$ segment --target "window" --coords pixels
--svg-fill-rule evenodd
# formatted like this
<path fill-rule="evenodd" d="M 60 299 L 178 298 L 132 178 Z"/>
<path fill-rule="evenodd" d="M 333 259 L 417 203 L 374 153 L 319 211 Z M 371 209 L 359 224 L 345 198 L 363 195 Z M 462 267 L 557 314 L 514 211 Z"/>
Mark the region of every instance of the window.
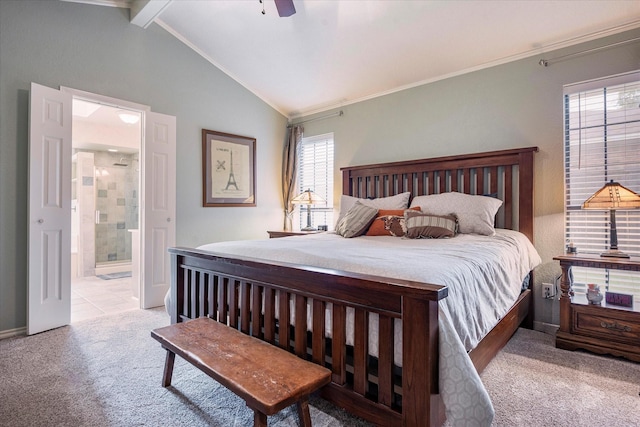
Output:
<path fill-rule="evenodd" d="M 609 248 L 609 211 L 581 210 L 583 202 L 610 180 L 616 181 L 635 192 L 640 192 L 640 71 L 608 78 L 566 86 L 564 92 L 565 142 L 565 186 L 566 236 L 567 242 L 573 242 L 580 253 L 598 254 Z M 584 283 L 595 283 L 609 291 L 633 294 L 640 299 L 639 275 L 635 273 L 621 271 L 573 268 L 575 293 L 584 292 Z M 619 249 L 633 256 L 640 256 L 640 210 L 616 210 L 616 218 Z"/>
<path fill-rule="evenodd" d="M 333 226 L 333 181 L 334 147 L 333 134 L 331 133 L 302 139 L 299 149 L 298 165 L 298 194 L 305 190 L 310 189 L 325 200 L 327 204 L 311 205 L 311 222 L 313 226 L 322 225 Z M 300 212 L 300 224 L 306 224 L 307 220 L 306 213 L 306 207 L 301 207 Z"/>

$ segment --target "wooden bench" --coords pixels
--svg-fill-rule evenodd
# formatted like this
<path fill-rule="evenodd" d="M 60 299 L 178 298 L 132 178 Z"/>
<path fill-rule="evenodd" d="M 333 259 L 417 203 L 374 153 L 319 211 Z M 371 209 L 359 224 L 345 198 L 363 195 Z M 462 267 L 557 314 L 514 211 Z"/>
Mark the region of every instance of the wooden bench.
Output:
<path fill-rule="evenodd" d="M 171 383 L 174 362 L 176 353 L 243 399 L 254 412 L 254 426 L 267 426 L 267 416 L 272 415 L 296 402 L 301 424 L 305 426 L 311 426 L 308 403 L 309 395 L 330 382 L 331 372 L 323 367 L 302 359 L 282 349 L 242 333 L 228 326 L 205 317 L 156 329 L 151 332 L 151 336 L 162 344 L 167 351 L 162 385 L 167 388 Z"/>

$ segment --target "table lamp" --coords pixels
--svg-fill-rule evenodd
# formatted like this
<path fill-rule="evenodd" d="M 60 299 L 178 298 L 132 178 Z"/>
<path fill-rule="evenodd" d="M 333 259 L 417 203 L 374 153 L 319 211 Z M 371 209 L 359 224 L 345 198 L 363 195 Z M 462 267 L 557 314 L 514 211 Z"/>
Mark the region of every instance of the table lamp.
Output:
<path fill-rule="evenodd" d="M 307 223 L 306 227 L 302 228 L 301 227 L 301 231 L 316 231 L 316 228 L 311 225 L 311 205 L 317 204 L 326 202 L 325 200 L 309 189 L 307 189 L 292 199 L 291 203 L 295 204 L 306 205 L 307 207 Z"/>
<path fill-rule="evenodd" d="M 610 210 L 610 249 L 600 255 L 603 257 L 629 258 L 629 255 L 619 250 L 618 247 L 616 223 L 615 210 L 624 210 L 640 208 L 640 196 L 627 188 L 618 183 L 611 180 L 584 202 L 581 208 L 586 209 Z"/>

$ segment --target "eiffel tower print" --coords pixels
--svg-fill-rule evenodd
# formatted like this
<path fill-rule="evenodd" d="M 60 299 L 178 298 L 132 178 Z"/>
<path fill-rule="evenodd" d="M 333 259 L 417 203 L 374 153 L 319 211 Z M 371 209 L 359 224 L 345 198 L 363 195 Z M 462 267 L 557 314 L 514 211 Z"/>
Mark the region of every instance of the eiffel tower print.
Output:
<path fill-rule="evenodd" d="M 233 171 L 233 150 L 229 150 L 230 154 L 230 164 L 228 181 L 225 190 L 229 190 L 231 186 L 235 187 L 235 191 L 239 191 L 239 189 L 237 185 Z"/>

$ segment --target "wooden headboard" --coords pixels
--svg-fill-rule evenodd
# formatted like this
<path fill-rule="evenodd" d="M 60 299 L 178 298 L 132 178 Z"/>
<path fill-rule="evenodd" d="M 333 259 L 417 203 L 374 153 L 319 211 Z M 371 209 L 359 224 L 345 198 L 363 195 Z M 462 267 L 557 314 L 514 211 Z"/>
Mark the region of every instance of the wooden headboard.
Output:
<path fill-rule="evenodd" d="M 522 148 L 426 159 L 347 167 L 341 168 L 343 179 L 343 194 L 363 198 L 386 197 L 409 191 L 413 197 L 455 191 L 475 195 L 493 195 L 504 201 L 496 217 L 496 227 L 518 230 L 524 234 L 533 242 L 533 153 L 538 151 L 537 147 Z"/>

